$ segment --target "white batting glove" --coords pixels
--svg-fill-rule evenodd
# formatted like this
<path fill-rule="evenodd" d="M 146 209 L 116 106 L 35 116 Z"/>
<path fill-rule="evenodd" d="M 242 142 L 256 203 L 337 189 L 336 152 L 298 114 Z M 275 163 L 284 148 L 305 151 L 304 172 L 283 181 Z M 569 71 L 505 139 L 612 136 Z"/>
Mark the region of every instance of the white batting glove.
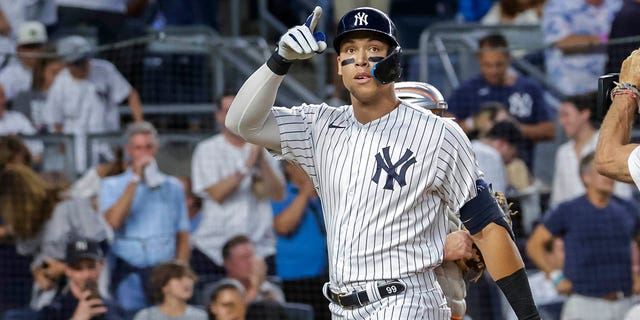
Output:
<path fill-rule="evenodd" d="M 327 47 L 325 34 L 321 32 L 314 32 L 319 20 L 322 15 L 322 7 L 316 6 L 312 14 L 308 17 L 303 25 L 296 26 L 288 30 L 279 40 L 277 52 L 281 57 L 288 61 L 301 60 L 308 59 L 318 53 L 322 53 Z"/>

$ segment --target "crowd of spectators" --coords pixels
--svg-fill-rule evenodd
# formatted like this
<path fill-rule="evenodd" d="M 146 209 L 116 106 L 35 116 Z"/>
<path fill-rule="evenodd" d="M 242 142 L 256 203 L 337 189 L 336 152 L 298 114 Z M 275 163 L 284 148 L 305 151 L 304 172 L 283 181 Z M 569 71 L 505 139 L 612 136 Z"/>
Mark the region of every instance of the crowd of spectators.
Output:
<path fill-rule="evenodd" d="M 219 131 L 198 143 L 191 157 L 190 174 L 177 178 L 161 171 L 157 155 L 162 147 L 154 125 L 145 121 L 143 98 L 136 88 L 140 81 L 96 49 L 95 44 L 110 44 L 138 34 L 136 20 L 155 28 L 174 25 L 203 24 L 219 30 L 219 1 L 193 0 L 64 0 L 0 1 L 0 52 L 13 53 L 0 60 L 0 248 L 14 260 L 0 262 L 0 292 L 0 303 L 0 314 L 9 319 L 90 319 L 102 314 L 108 319 L 255 319 L 284 317 L 292 302 L 304 303 L 317 319 L 329 319 L 328 303 L 320 291 L 327 278 L 326 234 L 321 203 L 312 182 L 297 166 L 276 161 L 267 151 L 244 141 L 224 128 L 225 115 L 234 97 L 232 90 L 217 98 L 213 112 Z M 411 1 L 317 1 L 330 9 L 327 25 L 352 7 L 370 5 L 403 17 L 400 28 L 415 24 L 413 17 L 447 17 L 454 21 L 490 25 L 539 24 L 546 44 L 544 59 L 546 77 L 563 95 L 556 106 L 547 97 L 547 88 L 512 65 L 513 51 L 501 33 L 478 35 L 476 56 L 480 72 L 460 84 L 448 98 L 448 116 L 454 117 L 471 140 L 481 168 L 495 190 L 503 190 L 520 213 L 514 217 L 517 241 L 527 259 L 534 296 L 544 315 L 557 319 L 561 314 L 597 316 L 603 309 L 621 319 L 632 304 L 631 296 L 640 293 L 636 239 L 639 228 L 634 188 L 599 176 L 591 164 L 599 127 L 593 120 L 598 75 L 619 69 L 621 60 L 640 42 L 605 47 L 606 42 L 637 34 L 633 12 L 638 12 L 638 0 L 556 0 L 434 1 L 433 6 L 418 6 L 408 13 Z M 507 317 L 495 292 L 481 277 L 467 295 L 467 314 L 476 319 Z M 74 139 L 75 180 L 61 182 L 45 174 L 63 169 L 55 157 L 66 146 L 45 143 L 28 135 L 69 133 Z M 88 135 L 121 131 L 120 105 L 128 105 L 131 117 L 119 149 L 97 139 L 88 144 Z M 537 144 L 560 137 L 566 141 L 556 149 L 555 157 L 534 162 Z M 1 283 L 11 268 L 30 282 L 28 289 L 14 290 Z M 553 176 L 546 189 L 534 174 L 537 166 L 554 167 Z M 285 19 L 297 19 L 299 7 L 286 3 L 288 10 L 273 13 Z M 87 24 L 98 30 L 93 40 L 73 33 Z M 344 102 L 344 92 L 331 91 L 332 102 Z M 539 196 L 547 190 L 549 198 Z"/>

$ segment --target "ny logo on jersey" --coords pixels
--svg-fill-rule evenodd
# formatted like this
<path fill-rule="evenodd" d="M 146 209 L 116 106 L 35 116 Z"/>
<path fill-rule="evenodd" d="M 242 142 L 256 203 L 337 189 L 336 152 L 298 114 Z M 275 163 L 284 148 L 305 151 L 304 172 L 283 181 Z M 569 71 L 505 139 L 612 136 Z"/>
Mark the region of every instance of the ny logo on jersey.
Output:
<path fill-rule="evenodd" d="M 384 170 L 387 174 L 386 182 L 383 188 L 387 190 L 394 190 L 394 181 L 397 181 L 401 188 L 406 185 L 405 176 L 409 167 L 417 162 L 411 150 L 407 149 L 400 159 L 394 163 L 392 161 L 389 152 L 390 147 L 386 147 L 380 152 L 375 155 L 377 166 L 374 176 L 371 180 L 378 184 L 382 170 Z M 398 174 L 395 170 L 400 167 L 400 171 Z"/>
<path fill-rule="evenodd" d="M 360 12 L 355 15 L 355 19 L 354 26 L 359 26 L 368 25 L 368 24 L 367 20 L 368 16 L 367 14 L 363 12 Z"/>

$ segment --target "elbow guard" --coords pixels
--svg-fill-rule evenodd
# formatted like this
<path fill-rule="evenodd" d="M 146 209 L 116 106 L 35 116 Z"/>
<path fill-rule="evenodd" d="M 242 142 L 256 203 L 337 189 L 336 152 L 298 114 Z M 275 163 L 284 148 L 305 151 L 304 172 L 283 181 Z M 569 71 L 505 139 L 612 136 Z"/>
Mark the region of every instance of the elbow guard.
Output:
<path fill-rule="evenodd" d="M 510 218 L 500 205 L 489 185 L 484 180 L 480 179 L 476 181 L 477 196 L 466 203 L 459 211 L 461 220 L 471 234 L 475 234 L 479 232 L 488 225 L 493 222 L 505 228 L 513 240 L 515 237 L 511 227 Z"/>

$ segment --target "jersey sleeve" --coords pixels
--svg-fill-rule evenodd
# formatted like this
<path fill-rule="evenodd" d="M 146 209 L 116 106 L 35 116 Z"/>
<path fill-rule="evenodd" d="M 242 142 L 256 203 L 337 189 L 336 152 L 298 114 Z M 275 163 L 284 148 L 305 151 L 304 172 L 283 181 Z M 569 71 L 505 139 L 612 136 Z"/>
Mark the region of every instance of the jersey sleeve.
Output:
<path fill-rule="evenodd" d="M 638 147 L 637 147 L 631 152 L 627 161 L 628 162 L 628 166 L 629 172 L 635 184 L 640 191 L 640 146 Z"/>
<path fill-rule="evenodd" d="M 49 130 L 54 133 L 54 124 L 63 124 L 64 114 L 63 106 L 64 96 L 62 80 L 56 79 L 50 89 L 45 102 L 44 115 L 45 123 L 50 127 Z"/>
<path fill-rule="evenodd" d="M 436 172 L 437 190 L 442 198 L 453 211 L 457 211 L 468 201 L 476 196 L 476 180 L 481 179 L 483 175 L 478 168 L 474 152 L 472 150 L 470 142 L 459 126 L 450 120 L 445 120 L 444 134 L 438 154 Z"/>
<path fill-rule="evenodd" d="M 313 152 L 312 125 L 315 120 L 315 115 L 321 110 L 319 105 L 303 105 L 290 108 L 274 107 L 270 109 L 276 120 L 280 134 L 281 148 L 281 155 L 283 159 L 294 161 L 301 164 L 305 164 L 312 160 Z"/>

